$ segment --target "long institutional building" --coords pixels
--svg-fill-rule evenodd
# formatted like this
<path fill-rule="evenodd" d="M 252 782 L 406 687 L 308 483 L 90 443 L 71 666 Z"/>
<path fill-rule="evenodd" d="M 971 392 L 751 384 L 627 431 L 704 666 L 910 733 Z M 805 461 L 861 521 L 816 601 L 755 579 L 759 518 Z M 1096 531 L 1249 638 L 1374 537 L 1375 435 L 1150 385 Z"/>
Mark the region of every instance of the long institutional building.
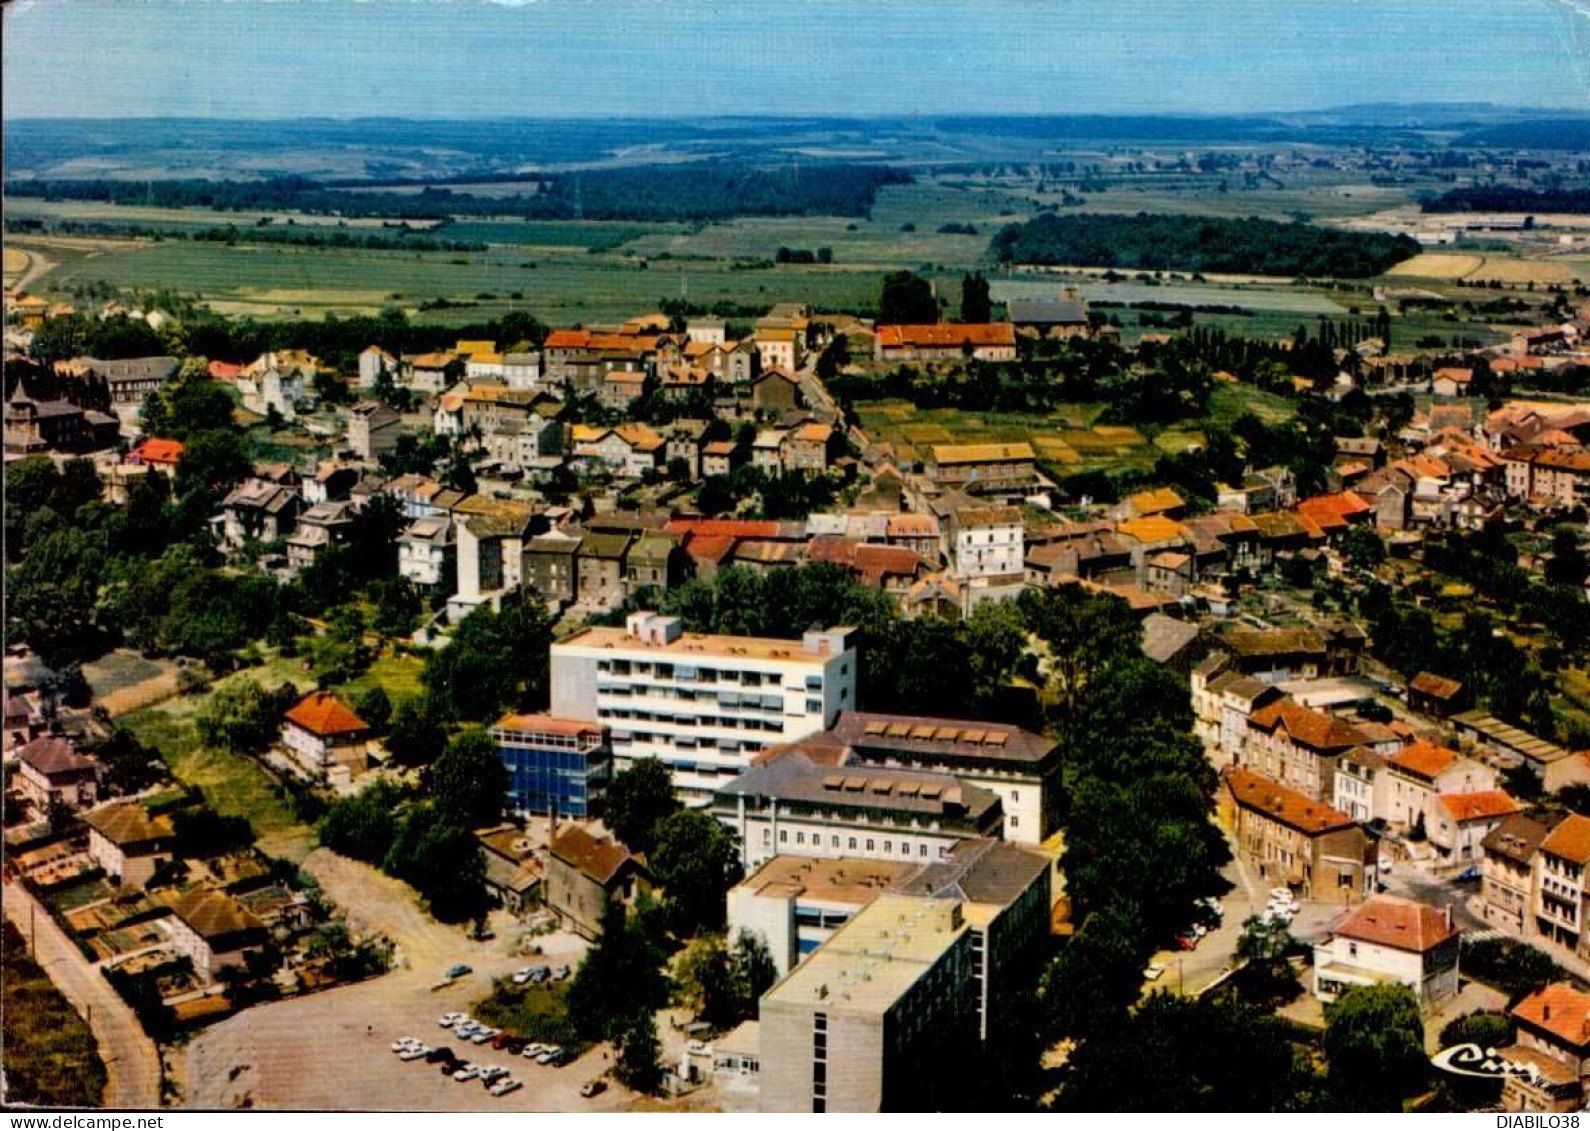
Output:
<path fill-rule="evenodd" d="M 638 611 L 627 618 L 625 629 L 595 626 L 551 647 L 551 712 L 554 716 L 599 722 L 610 729 L 615 772 L 621 772 L 640 758 L 656 757 L 670 768 L 676 789 L 688 804 L 706 804 L 717 789 L 741 775 L 762 752 L 823 730 L 856 702 L 857 655 L 846 628 L 807 633 L 802 641 L 686 633 L 679 618 Z"/>

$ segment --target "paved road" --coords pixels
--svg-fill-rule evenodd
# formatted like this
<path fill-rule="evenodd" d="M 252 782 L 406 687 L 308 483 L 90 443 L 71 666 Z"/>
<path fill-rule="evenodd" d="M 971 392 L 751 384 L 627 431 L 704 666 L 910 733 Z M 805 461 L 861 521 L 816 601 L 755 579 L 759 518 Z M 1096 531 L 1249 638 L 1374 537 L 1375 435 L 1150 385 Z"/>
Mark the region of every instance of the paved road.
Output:
<path fill-rule="evenodd" d="M 105 1108 L 144 1109 L 160 1107 L 160 1071 L 156 1044 L 144 1033 L 137 1017 L 20 883 L 8 880 L 4 886 L 4 910 L 26 939 L 36 927 L 35 957 L 54 983 L 80 1014 L 85 1014 L 107 1067 L 108 1080 L 104 1096 Z"/>

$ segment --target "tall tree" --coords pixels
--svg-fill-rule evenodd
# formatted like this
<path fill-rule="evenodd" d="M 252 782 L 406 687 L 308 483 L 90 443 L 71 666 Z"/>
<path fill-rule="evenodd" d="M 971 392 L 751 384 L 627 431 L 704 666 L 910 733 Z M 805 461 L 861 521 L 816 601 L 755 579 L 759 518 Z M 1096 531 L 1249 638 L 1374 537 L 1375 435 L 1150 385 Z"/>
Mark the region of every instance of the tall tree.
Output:
<path fill-rule="evenodd" d="M 1340 1101 L 1356 1111 L 1401 1111 L 1403 1098 L 1419 1090 L 1430 1071 L 1424 1051 L 1424 1028 L 1418 1002 L 1411 991 L 1398 983 L 1351 988 L 1326 1009 L 1326 1026 L 1322 1044 L 1329 1064 L 1328 1079 Z"/>
<path fill-rule="evenodd" d="M 883 325 L 896 324 L 936 324 L 940 318 L 939 306 L 931 283 L 909 271 L 898 271 L 886 275 L 882 281 L 878 307 L 878 323 Z"/>
<path fill-rule="evenodd" d="M 962 276 L 960 297 L 960 320 L 966 323 L 986 323 L 992 320 L 992 306 L 989 283 L 981 272 L 973 273 L 969 272 Z"/>
<path fill-rule="evenodd" d="M 614 776 L 607 789 L 603 820 L 616 836 L 633 851 L 649 853 L 656 847 L 658 825 L 679 809 L 679 803 L 674 793 L 671 776 L 667 766 L 655 758 L 642 758 Z"/>
<path fill-rule="evenodd" d="M 508 775 L 496 744 L 483 729 L 473 728 L 454 738 L 426 772 L 426 780 L 434 803 L 441 814 L 467 828 L 478 828 L 496 823 L 500 818 L 507 791 Z"/>
<path fill-rule="evenodd" d="M 727 890 L 742 876 L 734 835 L 725 825 L 703 809 L 683 809 L 659 821 L 655 827 L 656 848 L 650 855 L 651 871 L 666 892 L 673 929 L 683 935 L 721 928 L 725 919 Z"/>

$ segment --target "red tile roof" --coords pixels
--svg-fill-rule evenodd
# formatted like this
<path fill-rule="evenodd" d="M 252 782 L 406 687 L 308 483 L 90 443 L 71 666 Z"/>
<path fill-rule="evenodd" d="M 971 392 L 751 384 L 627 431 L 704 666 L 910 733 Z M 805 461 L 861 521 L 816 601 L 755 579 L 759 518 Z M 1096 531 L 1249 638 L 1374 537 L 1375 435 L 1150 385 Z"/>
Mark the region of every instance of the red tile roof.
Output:
<path fill-rule="evenodd" d="M 1490 790 L 1477 792 L 1440 794 L 1439 801 L 1454 820 L 1463 821 L 1486 819 L 1496 819 L 1510 815 L 1520 810 L 1517 804 L 1504 790 Z"/>
<path fill-rule="evenodd" d="M 1390 758 L 1389 764 L 1408 771 L 1420 777 L 1432 779 L 1456 763 L 1461 756 L 1455 751 L 1421 740 L 1403 748 Z"/>
<path fill-rule="evenodd" d="M 1437 698 L 1444 699 L 1452 698 L 1462 690 L 1462 684 L 1458 681 L 1427 672 L 1421 672 L 1408 683 L 1409 689 Z"/>
<path fill-rule="evenodd" d="M 221 361 L 210 361 L 208 367 L 208 375 L 212 378 L 220 380 L 234 380 L 241 375 L 245 367 L 239 364 L 234 364 Z"/>
<path fill-rule="evenodd" d="M 1283 725 L 1294 742 L 1320 751 L 1343 750 L 1364 743 L 1364 737 L 1357 729 L 1335 717 L 1308 708 L 1288 697 L 1276 701 L 1261 708 L 1250 716 L 1250 725 L 1271 732 Z"/>
<path fill-rule="evenodd" d="M 597 883 L 606 886 L 620 871 L 624 865 L 634 859 L 628 850 L 615 840 L 596 838 L 579 826 L 569 825 L 557 833 L 548 846 L 552 856 L 577 869 Z"/>
<path fill-rule="evenodd" d="M 1573 813 L 1566 818 L 1542 841 L 1541 848 L 1559 857 L 1581 865 L 1590 863 L 1590 818 Z"/>
<path fill-rule="evenodd" d="M 1334 929 L 1334 935 L 1417 953 L 1425 953 L 1456 935 L 1458 931 L 1451 923 L 1446 912 L 1422 903 L 1398 897 L 1377 895 L 1347 914 Z"/>
<path fill-rule="evenodd" d="M 1590 996 L 1576 989 L 1568 983 L 1554 983 L 1530 994 L 1517 1003 L 1509 1012 L 1515 1019 L 1545 1031 L 1575 1048 L 1582 1048 L 1590 1044 Z"/>
<path fill-rule="evenodd" d="M 1010 323 L 940 323 L 934 324 L 883 325 L 876 328 L 877 343 L 883 348 L 928 347 L 957 347 L 967 343 L 977 346 L 1015 345 L 1014 326 Z"/>
<path fill-rule="evenodd" d="M 756 538 L 779 539 L 782 529 L 778 521 L 753 520 L 692 518 L 671 518 L 664 528 L 669 532 L 712 537 Z"/>
<path fill-rule="evenodd" d="M 149 464 L 160 464 L 173 465 L 177 464 L 184 450 L 184 443 L 173 439 L 150 438 L 145 440 L 133 449 L 129 455 Z"/>
<path fill-rule="evenodd" d="M 330 692 L 317 691 L 308 695 L 287 712 L 286 718 L 306 730 L 321 737 L 365 731 L 368 725 Z"/>
<path fill-rule="evenodd" d="M 1245 768 L 1233 766 L 1221 775 L 1235 804 L 1262 814 L 1271 820 L 1285 824 L 1309 836 L 1314 836 L 1338 829 L 1352 827 L 1356 823 L 1348 815 Z"/>

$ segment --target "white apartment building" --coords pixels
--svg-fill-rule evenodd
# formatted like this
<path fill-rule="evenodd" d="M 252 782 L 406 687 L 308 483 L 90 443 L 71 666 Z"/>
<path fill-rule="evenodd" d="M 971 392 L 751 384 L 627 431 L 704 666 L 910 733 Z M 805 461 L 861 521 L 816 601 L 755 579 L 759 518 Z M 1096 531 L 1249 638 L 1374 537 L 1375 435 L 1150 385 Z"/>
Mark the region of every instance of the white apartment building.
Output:
<path fill-rule="evenodd" d="M 416 585 L 427 588 L 451 582 L 454 575 L 451 566 L 453 551 L 453 533 L 451 520 L 446 515 L 432 515 L 415 520 L 398 539 L 399 561 L 399 574 Z"/>
<path fill-rule="evenodd" d="M 951 561 L 955 576 L 964 580 L 983 578 L 1022 576 L 1024 572 L 1024 529 L 1019 508 L 1012 506 L 993 506 L 964 508 L 954 513 L 952 528 Z"/>
<path fill-rule="evenodd" d="M 855 707 L 857 656 L 846 627 L 807 633 L 802 641 L 686 633 L 680 620 L 644 610 L 628 616 L 625 629 L 593 627 L 551 647 L 551 714 L 605 723 L 611 730 L 616 772 L 644 757 L 656 757 L 671 768 L 675 787 L 689 804 L 706 804 L 715 790 L 744 771 L 758 753 L 826 729 L 842 711 Z"/>

